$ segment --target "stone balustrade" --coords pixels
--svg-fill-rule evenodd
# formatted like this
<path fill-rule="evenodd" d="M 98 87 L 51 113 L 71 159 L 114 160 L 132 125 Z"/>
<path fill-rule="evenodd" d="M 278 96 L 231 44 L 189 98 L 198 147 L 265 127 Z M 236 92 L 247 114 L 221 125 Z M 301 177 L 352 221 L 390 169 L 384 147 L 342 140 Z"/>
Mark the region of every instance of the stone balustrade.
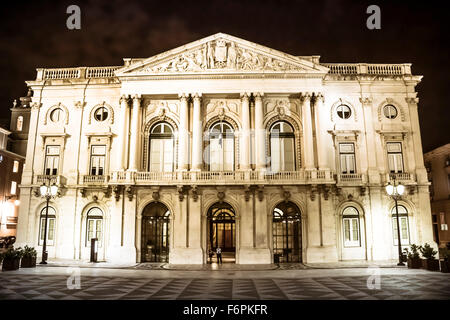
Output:
<path fill-rule="evenodd" d="M 411 75 L 411 64 L 377 64 L 355 63 L 322 63 L 322 65 L 330 69 L 329 73 L 331 74 L 354 75 L 358 74 L 381 75 Z"/>
<path fill-rule="evenodd" d="M 302 184 L 335 183 L 332 172 L 327 170 L 315 170 L 313 171 L 286 171 L 273 173 L 271 172 L 245 171 L 192 171 L 170 172 L 137 172 L 123 171 L 113 172 L 112 176 L 109 182 L 111 184 L 165 185 L 181 183 L 204 184 L 246 184 L 250 183 L 257 184 Z"/>
<path fill-rule="evenodd" d="M 411 64 L 378 64 L 356 63 L 322 63 L 320 64 L 330 69 L 329 74 L 355 75 L 358 74 L 381 75 L 411 75 Z M 123 66 L 107 66 L 105 67 L 87 67 L 65 68 L 59 68 L 37 69 L 37 76 L 36 80 L 40 80 L 73 79 L 106 78 L 115 77 L 115 71 Z"/>
<path fill-rule="evenodd" d="M 102 78 L 111 78 L 115 77 L 115 71 L 122 66 L 108 66 L 106 67 L 87 67 L 65 68 L 37 69 L 37 76 L 36 80 L 48 80 L 71 79 L 79 79 Z"/>

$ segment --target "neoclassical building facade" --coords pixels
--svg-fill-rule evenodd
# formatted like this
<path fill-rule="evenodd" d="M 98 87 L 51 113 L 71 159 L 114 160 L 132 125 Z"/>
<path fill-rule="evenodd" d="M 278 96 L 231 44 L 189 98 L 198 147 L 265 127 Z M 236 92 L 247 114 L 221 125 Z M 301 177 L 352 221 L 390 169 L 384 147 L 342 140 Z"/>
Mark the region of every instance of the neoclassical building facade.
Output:
<path fill-rule="evenodd" d="M 50 202 L 47 238 L 49 258 L 89 260 L 90 238 L 98 238 L 99 260 L 118 263 L 167 262 L 174 264 L 201 264 L 209 262 L 209 251 L 221 247 L 225 255 L 237 264 L 287 262 L 333 262 L 347 260 L 384 260 L 397 258 L 397 226 L 393 201 L 385 193 L 385 185 L 394 177 L 407 186 L 407 193 L 400 202 L 401 240 L 404 246 L 433 241 L 427 173 L 424 167 L 419 125 L 416 87 L 422 76 L 411 75 L 411 64 L 337 64 L 320 62 L 319 56 L 294 56 L 225 34 L 219 33 L 146 59 L 124 59 L 124 65 L 116 67 L 86 67 L 55 69 L 38 69 L 36 80 L 26 82 L 33 92 L 26 160 L 22 179 L 17 245 L 28 244 L 41 248 L 44 238 L 45 200 L 39 196 L 38 187 L 47 180 L 59 185 L 60 194 Z"/>

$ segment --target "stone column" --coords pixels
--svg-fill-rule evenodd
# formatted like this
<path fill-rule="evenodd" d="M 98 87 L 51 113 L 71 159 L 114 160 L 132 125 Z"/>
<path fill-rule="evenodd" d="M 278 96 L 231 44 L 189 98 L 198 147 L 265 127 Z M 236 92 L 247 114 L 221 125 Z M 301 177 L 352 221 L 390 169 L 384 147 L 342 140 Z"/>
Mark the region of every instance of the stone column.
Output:
<path fill-rule="evenodd" d="M 266 160 L 265 141 L 265 131 L 263 122 L 264 118 L 263 108 L 262 95 L 261 93 L 256 93 L 255 98 L 255 146 L 256 170 L 264 170 L 267 162 Z"/>
<path fill-rule="evenodd" d="M 315 98 L 314 110 L 315 118 L 316 138 L 317 148 L 318 166 L 320 170 L 324 170 L 329 169 L 327 163 L 327 155 L 328 147 L 325 141 L 325 136 L 326 132 L 324 132 L 323 127 L 325 124 L 324 119 L 322 119 L 324 98 L 322 94 L 318 93 Z"/>
<path fill-rule="evenodd" d="M 193 100 L 193 128 L 192 151 L 192 166 L 191 171 L 201 171 L 202 167 L 202 151 L 203 147 L 202 130 L 201 105 L 201 97 L 199 94 L 195 94 Z"/>
<path fill-rule="evenodd" d="M 139 166 L 139 159 L 138 155 L 139 149 L 139 134 L 140 130 L 139 125 L 139 119 L 140 111 L 141 97 L 138 95 L 134 95 L 133 98 L 132 118 L 131 125 L 130 148 L 130 154 L 129 171 L 137 171 Z"/>
<path fill-rule="evenodd" d="M 248 95 L 245 93 L 241 95 L 241 113 L 242 129 L 240 135 L 240 146 L 239 150 L 240 154 L 240 170 L 251 170 L 250 163 L 250 118 L 249 99 Z"/>
<path fill-rule="evenodd" d="M 377 158 L 376 153 L 372 151 L 376 150 L 375 141 L 375 132 L 373 124 L 372 109 L 372 98 L 364 97 L 360 99 L 363 110 L 364 123 L 365 129 L 365 146 L 367 157 L 367 171 L 369 183 L 380 183 L 380 176 L 378 171 Z"/>
<path fill-rule="evenodd" d="M 127 122 L 128 114 L 128 98 L 124 94 L 120 99 L 120 108 L 119 125 L 117 145 L 116 149 L 118 153 L 116 159 L 116 169 L 122 171 L 126 168 L 127 143 L 128 137 L 128 120 Z"/>
<path fill-rule="evenodd" d="M 188 103 L 186 95 L 182 94 L 180 97 L 180 117 L 179 140 L 178 163 L 178 170 L 188 170 L 189 145 L 189 135 L 188 130 L 189 126 L 188 107 Z"/>
<path fill-rule="evenodd" d="M 311 108 L 311 94 L 305 93 L 302 97 L 303 101 L 302 106 L 303 133 L 304 139 L 304 151 L 305 167 L 308 171 L 314 169 L 314 147 L 312 123 Z"/>
<path fill-rule="evenodd" d="M 414 146 L 414 159 L 417 178 L 417 183 L 424 184 L 428 183 L 428 179 L 426 170 L 424 166 L 423 153 L 422 145 L 421 140 L 420 125 L 418 115 L 418 106 L 419 98 L 404 98 L 408 104 L 410 113 L 410 120 L 413 144 Z"/>

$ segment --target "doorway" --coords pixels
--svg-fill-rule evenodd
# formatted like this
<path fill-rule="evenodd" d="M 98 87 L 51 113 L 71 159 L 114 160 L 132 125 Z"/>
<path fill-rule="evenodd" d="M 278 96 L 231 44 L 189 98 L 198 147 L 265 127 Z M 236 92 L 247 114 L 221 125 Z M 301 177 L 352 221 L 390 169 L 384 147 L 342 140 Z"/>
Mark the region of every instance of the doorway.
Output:
<path fill-rule="evenodd" d="M 215 251 L 219 246 L 222 251 L 223 263 L 235 263 L 236 243 L 236 235 L 235 212 L 232 206 L 227 203 L 223 202 L 221 203 L 217 203 L 211 206 L 208 211 L 208 253 L 212 251 L 214 254 L 208 254 L 208 263 L 217 262 Z"/>
<path fill-rule="evenodd" d="M 142 216 L 142 221 L 141 262 L 169 262 L 169 232 L 170 212 L 166 206 L 159 202 L 152 202 L 144 208 Z"/>
<path fill-rule="evenodd" d="M 301 213 L 297 206 L 291 202 L 283 202 L 276 206 L 273 212 L 272 234 L 273 238 L 273 249 L 274 263 L 302 263 L 302 251 L 301 238 L 302 234 L 301 229 Z"/>

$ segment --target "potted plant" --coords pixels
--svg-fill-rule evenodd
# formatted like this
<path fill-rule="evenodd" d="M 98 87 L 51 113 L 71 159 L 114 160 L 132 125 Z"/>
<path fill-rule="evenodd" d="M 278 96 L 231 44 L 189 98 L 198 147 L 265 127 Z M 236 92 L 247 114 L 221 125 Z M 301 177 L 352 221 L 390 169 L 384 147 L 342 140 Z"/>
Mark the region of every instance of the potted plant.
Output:
<path fill-rule="evenodd" d="M 36 267 L 36 262 L 37 254 L 36 250 L 32 247 L 29 247 L 26 245 L 23 250 L 23 253 L 20 266 L 23 268 L 27 268 Z"/>
<path fill-rule="evenodd" d="M 441 248 L 441 255 L 443 259 L 443 260 L 440 261 L 440 268 L 441 272 L 446 273 L 450 273 L 450 250 L 446 248 Z"/>
<path fill-rule="evenodd" d="M 404 249 L 404 250 L 407 256 L 407 264 L 408 268 L 419 269 L 420 269 L 422 265 L 422 260 L 421 262 L 419 251 L 421 247 L 412 243 L 410 247 L 411 251 Z"/>
<path fill-rule="evenodd" d="M 436 253 L 437 255 L 437 251 L 432 248 L 429 244 L 425 243 L 423 247 L 420 248 L 421 253 L 424 259 L 422 261 L 422 267 L 430 271 L 439 271 L 439 260 L 435 259 Z"/>
<path fill-rule="evenodd" d="M 3 259 L 2 270 L 5 271 L 11 270 L 15 270 L 19 269 L 20 260 L 23 252 L 21 248 L 20 247 L 16 249 L 12 248 L 8 249 L 7 251 L 3 253 Z"/>

